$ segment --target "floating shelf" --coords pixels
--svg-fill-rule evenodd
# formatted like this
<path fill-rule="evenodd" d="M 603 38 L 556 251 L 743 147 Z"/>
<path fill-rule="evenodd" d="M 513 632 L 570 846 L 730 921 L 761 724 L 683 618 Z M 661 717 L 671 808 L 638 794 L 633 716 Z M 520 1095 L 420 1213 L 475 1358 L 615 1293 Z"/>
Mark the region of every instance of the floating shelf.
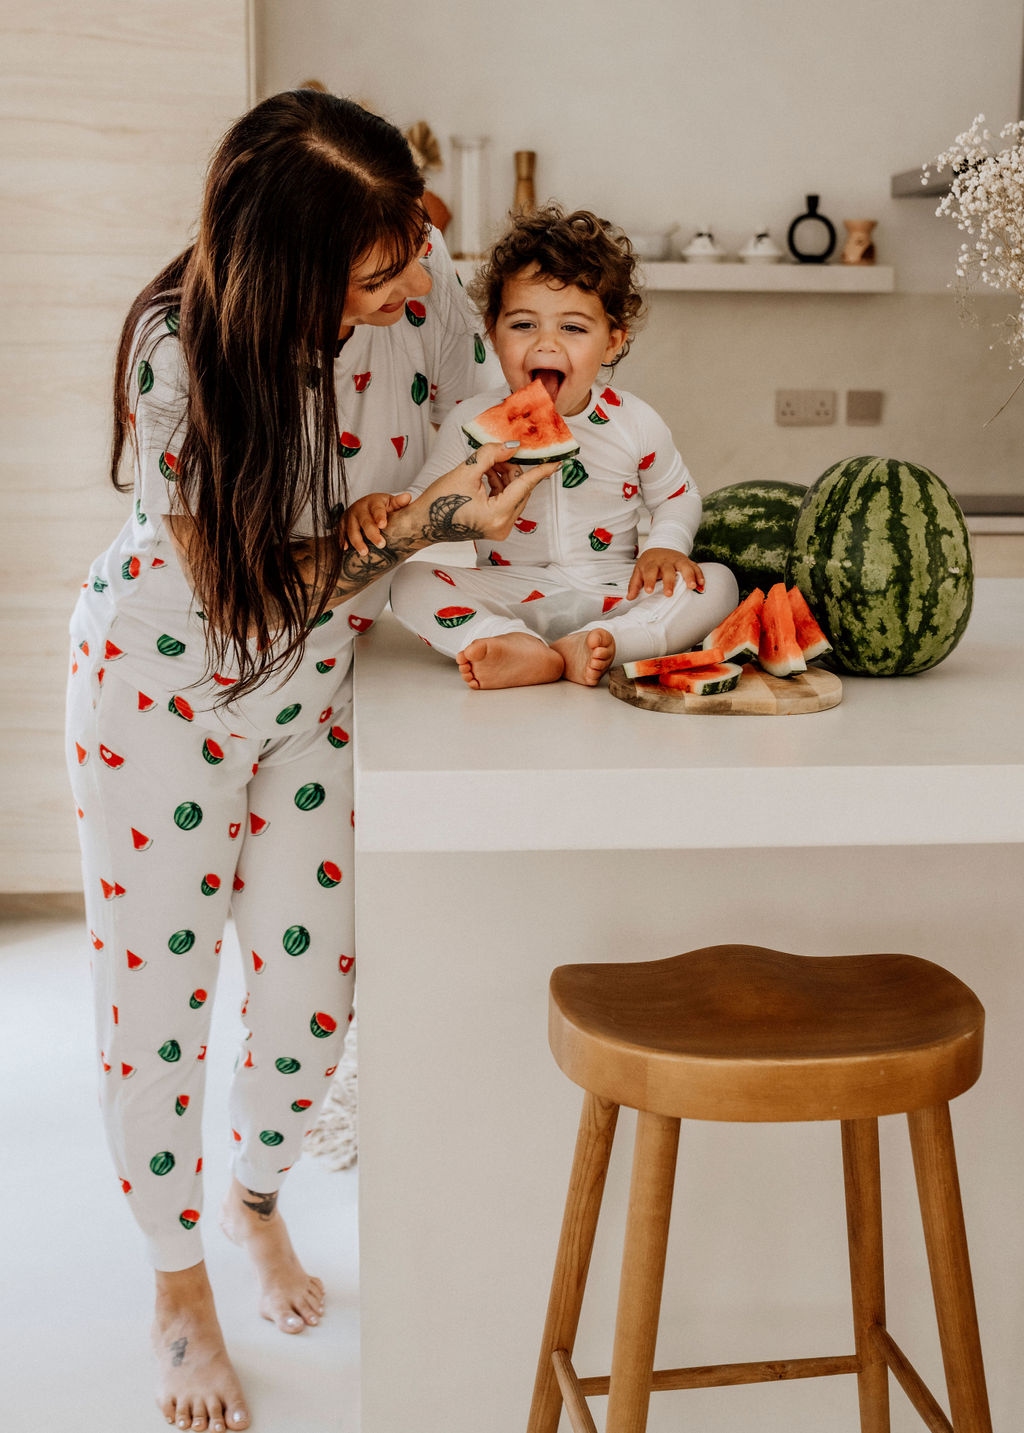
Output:
<path fill-rule="evenodd" d="M 885 266 L 849 266 L 837 264 L 798 264 L 785 262 L 753 265 L 740 262 L 691 263 L 689 262 L 647 262 L 641 268 L 647 290 L 730 292 L 837 293 L 888 293 L 894 289 L 894 268 Z"/>
<path fill-rule="evenodd" d="M 776 264 L 749 264 L 738 262 L 691 263 L 680 261 L 649 262 L 642 263 L 641 272 L 644 285 L 648 291 L 864 294 L 890 293 L 895 288 L 894 268 L 887 266 L 848 266 L 840 264 L 799 264 L 784 262 Z M 477 266 L 474 261 L 458 260 L 455 265 L 464 282 L 473 274 Z"/>

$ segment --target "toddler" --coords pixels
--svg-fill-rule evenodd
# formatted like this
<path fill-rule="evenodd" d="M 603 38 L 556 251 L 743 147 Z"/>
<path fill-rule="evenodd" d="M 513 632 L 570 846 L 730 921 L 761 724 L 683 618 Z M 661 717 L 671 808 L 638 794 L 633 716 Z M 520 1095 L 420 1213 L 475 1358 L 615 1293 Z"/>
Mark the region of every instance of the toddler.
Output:
<path fill-rule="evenodd" d="M 687 557 L 701 518 L 701 498 L 663 420 L 641 398 L 600 382 L 601 368 L 614 366 L 628 349 L 643 302 L 634 281 L 635 259 L 627 236 L 587 211 L 567 214 L 553 205 L 515 219 L 471 284 L 508 387 L 479 394 L 452 409 L 411 492 L 417 492 L 465 459 L 472 448 L 459 426 L 540 377 L 581 450 L 535 489 L 506 541 L 476 543 L 477 568 L 409 563 L 393 578 L 390 601 L 400 621 L 458 664 L 463 679 L 475 690 L 524 685 L 563 679 L 594 687 L 611 664 L 694 648 L 738 602 L 733 573 L 717 563 L 699 567 Z M 404 495 L 364 499 L 360 532 L 350 528 L 350 539 L 375 538 L 372 524 L 409 500 Z M 652 515 L 649 536 L 638 550 L 638 523 L 643 507 Z"/>

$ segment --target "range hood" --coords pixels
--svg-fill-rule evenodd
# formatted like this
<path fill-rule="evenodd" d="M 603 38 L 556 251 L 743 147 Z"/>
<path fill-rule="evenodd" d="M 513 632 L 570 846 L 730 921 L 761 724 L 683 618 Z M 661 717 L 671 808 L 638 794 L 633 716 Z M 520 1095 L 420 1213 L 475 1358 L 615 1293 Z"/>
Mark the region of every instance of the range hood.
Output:
<path fill-rule="evenodd" d="M 917 168 L 891 175 L 890 188 L 891 197 L 942 197 L 950 191 L 951 171 L 947 168 L 937 171 L 931 170 L 927 184 L 922 184 L 921 179 L 923 164 Z M 1022 55 L 1021 74 L 1018 104 L 1018 116 L 1024 120 L 1024 55 Z"/>
<path fill-rule="evenodd" d="M 942 197 L 949 192 L 951 177 L 951 169 L 931 170 L 927 182 L 922 184 L 922 165 L 920 167 L 892 175 L 890 183 L 890 193 L 892 198 L 913 197 Z"/>

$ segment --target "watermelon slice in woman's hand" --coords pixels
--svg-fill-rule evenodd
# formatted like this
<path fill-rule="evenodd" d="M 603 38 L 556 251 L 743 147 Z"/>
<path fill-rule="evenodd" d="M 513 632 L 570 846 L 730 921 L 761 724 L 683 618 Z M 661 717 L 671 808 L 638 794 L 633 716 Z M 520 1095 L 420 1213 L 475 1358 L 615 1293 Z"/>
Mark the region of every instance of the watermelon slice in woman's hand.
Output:
<path fill-rule="evenodd" d="M 526 387 L 512 394 L 501 403 L 487 410 L 475 419 L 462 425 L 462 429 L 472 446 L 478 448 L 489 442 L 518 442 L 520 446 L 510 460 L 521 466 L 534 466 L 572 457 L 579 452 L 579 444 L 573 437 L 542 381 L 538 378 Z"/>

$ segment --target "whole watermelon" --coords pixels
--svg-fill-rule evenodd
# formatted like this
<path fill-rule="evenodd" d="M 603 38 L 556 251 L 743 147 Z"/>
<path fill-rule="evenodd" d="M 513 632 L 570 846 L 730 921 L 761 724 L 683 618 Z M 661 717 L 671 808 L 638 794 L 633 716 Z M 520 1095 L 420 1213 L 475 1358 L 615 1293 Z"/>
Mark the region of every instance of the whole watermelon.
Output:
<path fill-rule="evenodd" d="M 805 485 L 776 480 L 748 480 L 717 489 L 704 497 L 702 520 L 690 555 L 695 562 L 715 561 L 728 566 L 737 578 L 741 600 L 757 587 L 765 591 L 783 578 L 798 513 L 808 490 Z"/>
<path fill-rule="evenodd" d="M 933 472 L 905 461 L 860 456 L 835 464 L 808 490 L 798 516 L 785 581 L 800 588 L 834 648 L 826 665 L 856 675 L 888 676 L 921 673 L 943 660 L 955 648 L 967 625 L 973 599 L 973 568 L 969 538 L 962 512 L 948 487 Z"/>

